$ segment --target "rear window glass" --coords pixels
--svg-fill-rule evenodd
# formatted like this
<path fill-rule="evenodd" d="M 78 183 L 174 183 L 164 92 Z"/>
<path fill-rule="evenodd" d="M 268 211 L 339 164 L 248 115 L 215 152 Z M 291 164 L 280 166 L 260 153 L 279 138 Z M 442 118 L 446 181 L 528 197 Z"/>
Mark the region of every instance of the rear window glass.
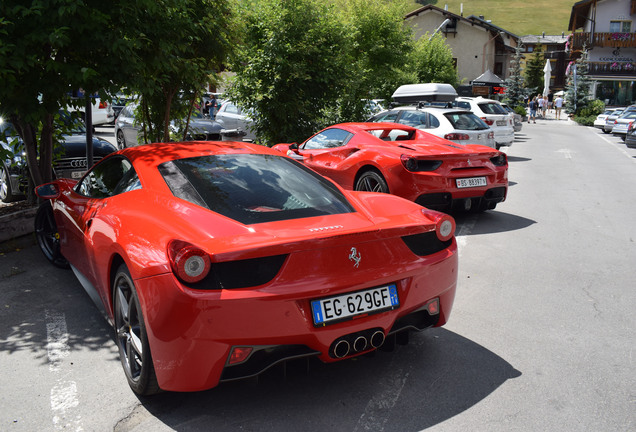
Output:
<path fill-rule="evenodd" d="M 159 166 L 159 170 L 175 196 L 223 215 L 244 224 L 249 224 L 335 214 L 350 213 L 355 211 L 345 197 L 333 184 L 300 164 L 288 158 L 270 155 L 250 154 L 234 154 L 230 155 L 214 155 L 170 161 Z"/>
<path fill-rule="evenodd" d="M 491 102 L 487 102 L 489 103 L 479 103 L 478 105 L 482 111 L 486 114 L 506 114 L 506 111 L 499 104 Z"/>
<path fill-rule="evenodd" d="M 489 128 L 482 120 L 472 113 L 448 113 L 444 115 L 449 121 L 452 125 L 454 129 L 461 130 L 483 130 Z"/>

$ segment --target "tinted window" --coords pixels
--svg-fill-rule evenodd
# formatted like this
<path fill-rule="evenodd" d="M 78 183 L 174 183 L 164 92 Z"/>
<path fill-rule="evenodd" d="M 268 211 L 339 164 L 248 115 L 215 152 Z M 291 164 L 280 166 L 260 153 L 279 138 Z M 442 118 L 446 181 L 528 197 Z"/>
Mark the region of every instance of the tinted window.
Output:
<path fill-rule="evenodd" d="M 429 114 L 429 122 L 430 128 L 438 128 L 440 125 L 440 123 L 436 116 L 430 113 Z"/>
<path fill-rule="evenodd" d="M 139 180 L 130 162 L 126 159 L 122 157 L 114 157 L 105 160 L 97 165 L 90 171 L 86 175 L 76 187 L 76 191 L 82 195 L 95 198 L 103 198 L 119 194 L 128 191 L 141 188 Z"/>
<path fill-rule="evenodd" d="M 479 118 L 475 114 L 471 113 L 448 113 L 444 115 L 450 122 L 454 129 L 461 130 L 481 130 L 488 129 L 488 126 Z"/>
<path fill-rule="evenodd" d="M 342 129 L 332 128 L 323 131 L 317 134 L 305 142 L 305 144 L 301 147 L 304 149 L 324 149 L 340 147 L 346 144 L 353 134 Z"/>
<path fill-rule="evenodd" d="M 250 224 L 333 214 L 349 213 L 354 211 L 342 193 L 331 183 L 305 167 L 285 157 L 255 154 L 214 155 L 176 160 L 162 164 L 159 169 L 166 182 L 175 196 L 218 213 L 245 224 Z"/>
<path fill-rule="evenodd" d="M 479 103 L 478 105 L 482 111 L 486 114 L 506 114 L 506 112 L 499 104 L 492 102 L 487 102 L 485 103 Z"/>
<path fill-rule="evenodd" d="M 417 111 L 404 111 L 400 119 L 400 123 L 415 127 L 426 127 L 426 118 L 427 114 L 423 112 Z"/>
<path fill-rule="evenodd" d="M 456 106 L 461 108 L 470 110 L 471 109 L 470 104 L 469 102 L 461 101 L 457 101 L 455 104 Z"/>
<path fill-rule="evenodd" d="M 397 119 L 399 112 L 397 111 L 391 111 L 379 114 L 372 119 L 373 122 L 393 122 Z"/>

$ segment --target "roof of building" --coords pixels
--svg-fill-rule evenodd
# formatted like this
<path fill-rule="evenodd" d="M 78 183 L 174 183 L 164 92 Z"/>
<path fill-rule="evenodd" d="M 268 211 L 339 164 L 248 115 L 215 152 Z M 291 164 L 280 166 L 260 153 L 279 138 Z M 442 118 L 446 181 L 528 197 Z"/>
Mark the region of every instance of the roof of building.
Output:
<path fill-rule="evenodd" d="M 565 44 L 569 36 L 564 34 L 558 35 L 548 35 L 542 34 L 540 35 L 527 35 L 521 36 L 520 40 L 524 45 L 533 44 L 552 45 Z"/>

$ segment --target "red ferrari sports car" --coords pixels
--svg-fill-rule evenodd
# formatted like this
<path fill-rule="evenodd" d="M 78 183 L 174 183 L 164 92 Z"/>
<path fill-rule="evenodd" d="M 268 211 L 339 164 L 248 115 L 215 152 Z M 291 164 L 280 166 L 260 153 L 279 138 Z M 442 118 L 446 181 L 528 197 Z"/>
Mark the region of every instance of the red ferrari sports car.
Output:
<path fill-rule="evenodd" d="M 115 328 L 122 365 L 132 390 L 141 395 L 160 391 L 194 391 L 212 388 L 222 381 L 254 376 L 275 364 L 291 359 L 315 356 L 327 363 L 356 356 L 389 344 L 408 331 L 444 325 L 451 311 L 457 283 L 457 247 L 454 237 L 454 218 L 392 195 L 346 191 L 301 164 L 265 146 L 231 142 L 190 142 L 148 145 L 120 150 L 97 163 L 78 181 L 63 178 L 36 188 L 44 202 L 36 216 L 36 237 L 45 256 L 57 266 L 70 267 Z"/>
<path fill-rule="evenodd" d="M 304 162 L 309 167 L 335 181 L 344 188 L 349 190 L 382 192 L 398 195 L 426 207 L 443 211 L 454 209 L 482 211 L 495 208 L 497 204 L 506 199 L 508 184 L 508 165 L 506 154 L 489 147 L 478 145 L 460 145 L 409 126 L 392 123 L 345 123 L 331 126 L 314 135 L 299 146 L 295 144 L 278 144 L 272 148 Z"/>

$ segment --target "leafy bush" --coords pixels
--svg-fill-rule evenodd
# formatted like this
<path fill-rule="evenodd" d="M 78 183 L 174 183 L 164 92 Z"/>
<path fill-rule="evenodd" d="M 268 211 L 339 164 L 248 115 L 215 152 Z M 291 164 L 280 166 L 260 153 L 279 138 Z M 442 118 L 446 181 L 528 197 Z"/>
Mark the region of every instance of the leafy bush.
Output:
<path fill-rule="evenodd" d="M 514 108 L 514 112 L 522 116 L 526 116 L 527 114 L 526 108 L 520 105 L 519 105 L 515 107 Z"/>
<path fill-rule="evenodd" d="M 597 115 L 585 116 L 576 116 L 576 114 L 573 118 L 574 121 L 580 125 L 587 126 L 593 126 Z"/>

